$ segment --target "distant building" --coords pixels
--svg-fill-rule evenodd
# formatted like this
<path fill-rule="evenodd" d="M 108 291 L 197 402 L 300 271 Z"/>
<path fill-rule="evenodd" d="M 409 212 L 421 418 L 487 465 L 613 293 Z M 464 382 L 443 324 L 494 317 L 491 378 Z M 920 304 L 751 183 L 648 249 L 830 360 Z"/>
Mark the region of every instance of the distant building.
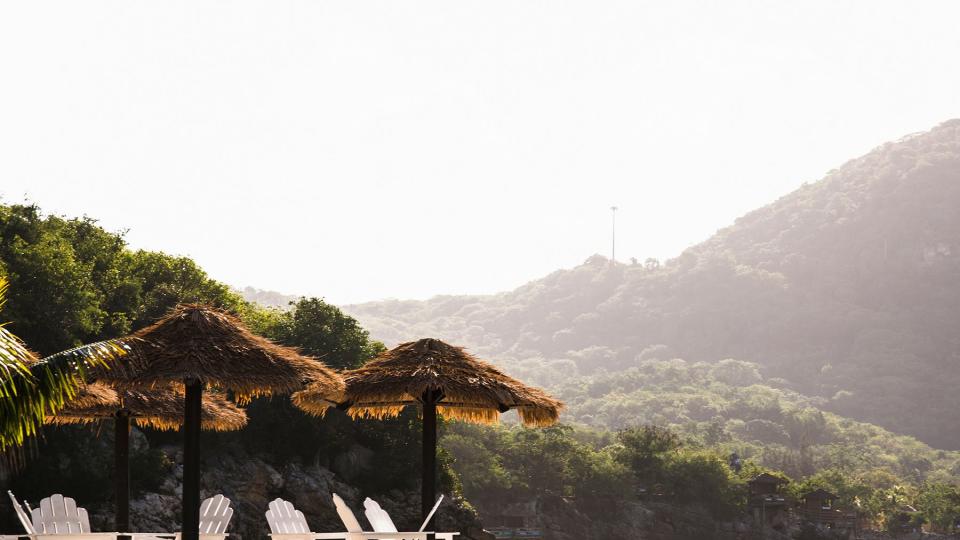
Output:
<path fill-rule="evenodd" d="M 526 502 L 512 504 L 501 508 L 499 512 L 489 514 L 484 516 L 485 530 L 499 540 L 538 540 L 543 538 L 540 520 L 541 509 L 539 499 L 534 499 Z"/>
<path fill-rule="evenodd" d="M 782 486 L 789 482 L 784 479 L 767 473 L 763 473 L 748 481 L 749 498 L 748 502 L 751 513 L 756 524 L 782 531 L 787 528 L 788 516 L 788 507 L 787 502 L 782 492 Z"/>
<path fill-rule="evenodd" d="M 856 511 L 839 509 L 836 505 L 837 495 L 822 489 L 818 489 L 804 494 L 800 502 L 800 520 L 831 529 L 836 529 L 852 531 L 856 531 L 858 522 L 858 515 Z"/>

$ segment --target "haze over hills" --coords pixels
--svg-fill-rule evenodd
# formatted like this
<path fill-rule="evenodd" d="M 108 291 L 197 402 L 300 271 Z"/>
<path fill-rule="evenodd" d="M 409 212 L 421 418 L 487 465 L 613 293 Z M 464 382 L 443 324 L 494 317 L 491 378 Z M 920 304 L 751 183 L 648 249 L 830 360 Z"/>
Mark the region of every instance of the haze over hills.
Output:
<path fill-rule="evenodd" d="M 810 397 L 823 409 L 915 436 L 939 448 L 960 448 L 960 433 L 953 421 L 960 404 L 960 332 L 960 120 L 950 120 L 929 131 L 888 143 L 782 198 L 737 220 L 734 224 L 665 264 L 622 264 L 595 255 L 576 268 L 561 270 L 509 292 L 483 296 L 439 296 L 426 301 L 382 301 L 344 307 L 376 337 L 390 344 L 426 335 L 458 342 L 516 372 L 561 391 L 571 378 L 605 378 L 622 396 L 639 390 L 643 377 L 617 379 L 617 373 L 645 373 L 651 359 L 683 358 L 688 364 L 730 358 L 756 363 L 767 385 Z"/>

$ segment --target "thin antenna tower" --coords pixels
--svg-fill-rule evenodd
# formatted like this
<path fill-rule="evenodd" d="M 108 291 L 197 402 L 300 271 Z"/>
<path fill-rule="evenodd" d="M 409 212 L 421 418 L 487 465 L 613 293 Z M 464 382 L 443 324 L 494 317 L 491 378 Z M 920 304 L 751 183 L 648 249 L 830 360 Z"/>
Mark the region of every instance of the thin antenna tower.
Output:
<path fill-rule="evenodd" d="M 611 206 L 610 208 L 612 212 L 612 241 L 611 262 L 615 262 L 616 230 L 616 212 L 619 208 L 616 206 Z"/>

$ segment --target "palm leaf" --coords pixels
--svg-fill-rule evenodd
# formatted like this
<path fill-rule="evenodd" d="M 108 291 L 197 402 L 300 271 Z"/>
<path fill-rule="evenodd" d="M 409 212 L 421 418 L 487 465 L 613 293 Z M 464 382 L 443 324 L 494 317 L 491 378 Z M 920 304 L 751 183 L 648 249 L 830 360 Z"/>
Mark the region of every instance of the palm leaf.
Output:
<path fill-rule="evenodd" d="M 109 368 L 121 357 L 126 355 L 130 349 L 122 340 L 108 340 L 82 346 L 55 354 L 38 361 L 19 338 L 0 325 L 0 452 L 22 445 L 29 437 L 36 434 L 49 414 L 54 414 L 70 399 L 75 395 L 90 368 Z M 0 306 L 2 306 L 7 286 L 6 280 L 0 276 Z"/>
<path fill-rule="evenodd" d="M 4 358 L 2 369 L 8 372 L 0 385 L 0 450 L 21 445 L 28 438 L 38 432 L 46 417 L 59 411 L 67 401 L 73 398 L 84 381 L 87 373 L 92 368 L 109 369 L 119 358 L 126 355 L 130 349 L 122 340 L 107 340 L 86 345 L 51 355 L 35 363 L 27 364 L 22 358 L 19 362 L 12 357 Z M 0 343 L 20 340 L 4 329 L 0 328 Z"/>

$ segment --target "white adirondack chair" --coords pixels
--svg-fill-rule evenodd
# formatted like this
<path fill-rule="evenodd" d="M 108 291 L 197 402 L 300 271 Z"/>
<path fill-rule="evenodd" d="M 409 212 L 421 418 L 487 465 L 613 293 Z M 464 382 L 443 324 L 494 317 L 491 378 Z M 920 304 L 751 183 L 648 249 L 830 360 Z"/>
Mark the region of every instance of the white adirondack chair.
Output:
<path fill-rule="evenodd" d="M 34 527 L 38 534 L 79 535 L 90 532 L 89 519 L 86 509 L 77 507 L 75 499 L 59 494 L 55 494 L 40 501 L 40 507 L 32 510 L 32 518 Z"/>
<path fill-rule="evenodd" d="M 311 532 L 303 513 L 295 508 L 289 501 L 278 498 L 268 504 L 268 510 L 265 514 L 271 531 L 269 536 L 274 540 L 315 540 L 319 539 L 340 540 L 368 540 L 359 524 L 348 526 L 348 532 L 326 533 Z"/>
<path fill-rule="evenodd" d="M 7 491 L 15 512 L 29 537 L 37 539 L 77 540 L 99 540 L 116 539 L 117 532 L 90 533 L 89 518 L 86 510 L 77 506 L 74 499 L 59 494 L 55 494 L 41 500 L 39 509 L 30 509 L 30 517 L 11 491 Z"/>
<path fill-rule="evenodd" d="M 223 540 L 227 535 L 226 531 L 233 514 L 233 510 L 230 506 L 231 500 L 220 494 L 202 501 L 200 512 L 200 538 L 207 540 Z"/>
<path fill-rule="evenodd" d="M 8 490 L 8 495 L 11 501 L 11 503 L 16 514 L 27 535 L 33 536 L 36 535 L 36 531 L 34 527 L 30 516 L 20 503 L 16 498 L 12 491 Z M 12 535 L 3 535 L 6 536 L 14 536 Z"/>
<path fill-rule="evenodd" d="M 202 501 L 200 511 L 200 540 L 225 540 L 228 535 L 226 531 L 233 514 L 233 510 L 230 506 L 231 500 L 220 494 Z M 181 540 L 181 532 L 175 533 L 131 533 L 132 540 L 167 540 L 172 539 Z"/>
<path fill-rule="evenodd" d="M 365 515 L 376 533 L 396 533 L 402 535 L 403 540 L 417 540 L 421 539 L 426 540 L 427 534 L 424 530 L 439 507 L 443 499 L 443 495 L 441 495 L 416 533 L 402 532 L 398 532 L 397 528 L 387 512 L 375 501 L 367 497 L 364 502 L 365 510 Z M 432 533 L 437 540 L 455 540 L 452 538 L 460 533 L 457 532 L 436 532 Z"/>
<path fill-rule="evenodd" d="M 294 508 L 291 503 L 278 498 L 270 503 L 266 516 L 271 532 L 271 540 L 426 540 L 428 533 L 423 531 L 415 532 L 398 532 L 387 514 L 388 525 L 384 522 L 377 525 L 371 523 L 375 528 L 374 532 L 363 531 L 353 512 L 337 494 L 333 494 L 333 502 L 345 527 L 346 532 L 324 533 L 311 532 L 303 514 Z M 441 540 L 453 540 L 453 536 L 460 533 L 439 533 L 435 536 Z M 439 504 L 439 500 L 425 523 L 428 523 Z M 385 529 L 392 528 L 392 530 L 378 530 L 378 526 Z"/>

